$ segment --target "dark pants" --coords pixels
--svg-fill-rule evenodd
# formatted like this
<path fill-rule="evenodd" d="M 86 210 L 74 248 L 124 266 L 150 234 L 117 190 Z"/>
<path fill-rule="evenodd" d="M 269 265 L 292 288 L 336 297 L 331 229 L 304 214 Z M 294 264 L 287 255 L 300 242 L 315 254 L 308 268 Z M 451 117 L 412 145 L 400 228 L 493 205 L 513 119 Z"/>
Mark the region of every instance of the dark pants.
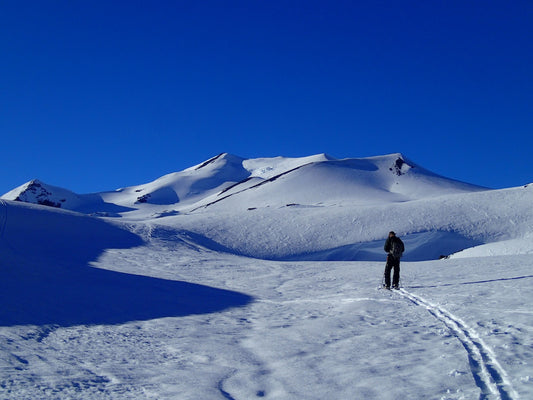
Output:
<path fill-rule="evenodd" d="M 396 258 L 391 255 L 388 255 L 384 273 L 385 281 L 385 285 L 390 288 L 391 280 L 391 270 L 394 269 L 393 278 L 393 286 L 398 286 L 400 278 L 400 259 Z"/>

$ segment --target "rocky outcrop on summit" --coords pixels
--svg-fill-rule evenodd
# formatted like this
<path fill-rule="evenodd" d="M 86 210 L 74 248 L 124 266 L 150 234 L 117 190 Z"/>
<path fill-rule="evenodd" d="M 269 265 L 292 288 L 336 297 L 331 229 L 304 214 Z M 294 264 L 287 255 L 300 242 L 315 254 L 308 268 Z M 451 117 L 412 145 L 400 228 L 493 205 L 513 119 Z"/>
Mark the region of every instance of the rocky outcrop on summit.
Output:
<path fill-rule="evenodd" d="M 37 204 L 59 208 L 67 201 L 67 197 L 55 194 L 54 194 L 52 189 L 38 180 L 33 180 L 22 186 L 24 187 L 19 192 L 17 196 L 11 200 Z M 70 192 L 74 198 L 78 196 L 71 192 Z M 64 192 L 64 189 L 60 190 Z"/>
<path fill-rule="evenodd" d="M 403 156 L 399 156 L 395 161 L 393 166 L 388 169 L 392 171 L 398 176 L 404 175 L 406 173 L 412 168 L 414 168 L 414 166 L 405 161 L 402 157 Z"/>

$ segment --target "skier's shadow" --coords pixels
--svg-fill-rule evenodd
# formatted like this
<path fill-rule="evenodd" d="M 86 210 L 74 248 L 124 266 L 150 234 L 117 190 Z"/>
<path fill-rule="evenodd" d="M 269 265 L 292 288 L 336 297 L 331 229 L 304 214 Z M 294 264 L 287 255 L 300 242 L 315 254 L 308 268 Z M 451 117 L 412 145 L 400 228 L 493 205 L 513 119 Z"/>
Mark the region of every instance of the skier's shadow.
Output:
<path fill-rule="evenodd" d="M 55 211 L 15 204 L 7 203 L 8 210 L 4 233 L 0 241 L 0 326 L 27 325 L 56 325 L 63 326 L 105 324 L 117 324 L 132 321 L 210 313 L 248 304 L 253 299 L 246 294 L 180 281 L 174 281 L 117 272 L 91 267 L 89 263 L 96 260 L 106 248 L 129 248 L 141 245 L 143 240 L 132 233 L 98 219 L 71 213 L 59 213 Z"/>

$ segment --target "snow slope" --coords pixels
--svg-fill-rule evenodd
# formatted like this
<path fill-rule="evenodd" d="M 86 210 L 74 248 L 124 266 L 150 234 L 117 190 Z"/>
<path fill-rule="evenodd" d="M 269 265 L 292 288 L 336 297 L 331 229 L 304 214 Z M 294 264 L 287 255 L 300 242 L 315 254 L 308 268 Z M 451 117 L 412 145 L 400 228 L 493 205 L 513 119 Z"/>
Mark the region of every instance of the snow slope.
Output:
<path fill-rule="evenodd" d="M 352 260 L 368 259 L 377 260 L 381 258 L 380 242 L 391 229 L 406 236 L 411 248 L 406 257 L 411 260 L 434 259 L 476 245 L 494 240 L 495 232 L 478 232 L 471 227 L 484 219 L 490 219 L 494 208 L 487 201 L 487 210 L 478 208 L 476 194 L 489 195 L 486 189 L 438 176 L 424 169 L 400 154 L 357 159 L 338 160 L 324 154 L 300 158 L 273 158 L 245 159 L 224 153 L 199 165 L 167 175 L 147 184 L 102 193 L 79 195 L 34 181 L 22 186 L 3 196 L 5 199 L 57 205 L 67 209 L 103 216 L 121 217 L 128 220 L 142 220 L 159 219 L 158 223 L 185 230 L 218 248 L 224 248 L 239 254 L 267 259 Z M 445 237 L 444 246 L 433 246 L 436 237 Z M 442 207 L 448 208 L 445 213 L 438 211 Z M 521 216 L 521 209 L 515 212 Z"/>
<path fill-rule="evenodd" d="M 279 158 L 246 160 L 225 154 L 145 185 L 89 195 L 79 195 L 38 182 L 15 189 L 0 201 L 0 399 L 325 399 L 533 399 L 533 341 L 531 252 L 533 185 L 494 191 L 438 177 L 399 155 L 343 160 L 321 155 L 300 159 Z M 402 291 L 379 291 L 384 261 L 383 240 L 392 228 L 405 240 L 407 250 L 402 265 Z M 438 260 L 439 254 L 453 254 L 449 259 Z"/>

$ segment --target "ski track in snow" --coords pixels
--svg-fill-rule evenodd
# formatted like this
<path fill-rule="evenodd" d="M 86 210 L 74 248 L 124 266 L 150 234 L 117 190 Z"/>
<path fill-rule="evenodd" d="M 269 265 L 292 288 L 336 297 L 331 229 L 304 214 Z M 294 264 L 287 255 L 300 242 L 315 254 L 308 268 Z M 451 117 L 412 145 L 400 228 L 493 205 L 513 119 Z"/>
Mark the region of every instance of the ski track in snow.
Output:
<path fill-rule="evenodd" d="M 518 399 L 518 395 L 512 387 L 506 373 L 497 360 L 492 350 L 488 347 L 474 330 L 458 317 L 446 310 L 430 302 L 422 297 L 409 292 L 402 288 L 397 292 L 402 296 L 406 298 L 416 305 L 426 308 L 429 313 L 446 325 L 452 333 L 461 343 L 467 352 L 470 366 L 474 379 L 481 392 L 480 396 L 480 400 L 496 399 L 503 400 L 511 400 Z"/>
<path fill-rule="evenodd" d="M 228 380 L 234 373 L 231 374 L 221 379 L 218 383 L 217 388 L 222 396 L 227 400 L 236 400 L 230 393 L 225 390 L 224 389 L 224 385 L 227 379 Z"/>

